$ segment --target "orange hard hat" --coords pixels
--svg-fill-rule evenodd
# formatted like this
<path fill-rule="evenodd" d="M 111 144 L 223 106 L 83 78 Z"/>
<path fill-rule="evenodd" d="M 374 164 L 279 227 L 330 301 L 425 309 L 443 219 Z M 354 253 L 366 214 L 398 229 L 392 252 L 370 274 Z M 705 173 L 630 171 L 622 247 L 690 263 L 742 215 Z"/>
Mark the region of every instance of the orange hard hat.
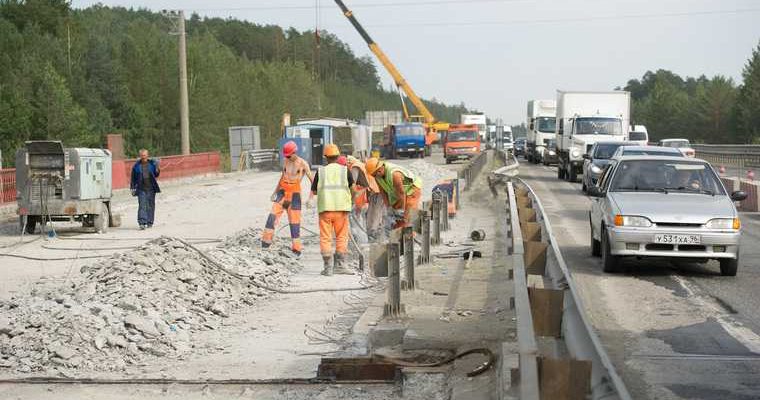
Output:
<path fill-rule="evenodd" d="M 297 150 L 297 144 L 293 141 L 292 140 L 287 142 L 283 145 L 283 153 L 285 157 L 288 157 L 294 154 Z"/>
<path fill-rule="evenodd" d="M 384 165 L 383 161 L 375 157 L 370 157 L 365 163 L 365 168 L 368 174 L 370 175 L 374 175 L 377 170 Z"/>
<path fill-rule="evenodd" d="M 334 144 L 329 144 L 324 147 L 323 155 L 326 157 L 336 157 L 340 155 L 340 152 L 338 146 Z"/>

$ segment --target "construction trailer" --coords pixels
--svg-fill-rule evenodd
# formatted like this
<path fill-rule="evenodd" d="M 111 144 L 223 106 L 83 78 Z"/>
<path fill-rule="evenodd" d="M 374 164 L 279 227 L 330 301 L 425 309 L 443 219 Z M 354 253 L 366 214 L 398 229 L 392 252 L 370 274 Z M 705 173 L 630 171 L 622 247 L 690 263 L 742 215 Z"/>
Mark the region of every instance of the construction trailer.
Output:
<path fill-rule="evenodd" d="M 108 150 L 88 148 L 64 148 L 61 141 L 28 141 L 16 154 L 16 175 L 18 214 L 21 228 L 30 234 L 34 233 L 38 224 L 42 226 L 49 221 L 80 221 L 84 227 L 91 227 L 100 232 L 104 232 L 116 222 L 111 213 L 112 183 L 112 156 Z"/>

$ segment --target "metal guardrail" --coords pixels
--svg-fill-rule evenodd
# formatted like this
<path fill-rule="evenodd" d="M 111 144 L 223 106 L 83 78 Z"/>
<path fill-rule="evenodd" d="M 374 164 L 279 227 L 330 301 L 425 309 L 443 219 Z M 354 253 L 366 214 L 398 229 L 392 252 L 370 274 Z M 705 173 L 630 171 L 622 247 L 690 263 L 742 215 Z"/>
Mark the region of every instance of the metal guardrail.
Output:
<path fill-rule="evenodd" d="M 760 168 L 760 145 L 713 145 L 696 144 L 692 145 L 696 152 L 696 156 L 709 162 L 714 165 L 729 165 L 736 166 L 742 169 L 747 168 Z"/>
<path fill-rule="evenodd" d="M 536 221 L 543 226 L 544 238 L 552 250 L 556 263 L 547 263 L 544 278 L 548 278 L 554 290 L 563 292 L 563 301 L 561 313 L 561 337 L 571 357 L 578 360 L 591 360 L 591 399 L 614 399 L 629 400 L 631 397 L 620 377 L 617 373 L 598 336 L 588 319 L 577 287 L 563 257 L 540 199 L 528 184 L 519 178 L 515 179 L 527 190 L 533 208 L 536 212 Z M 520 342 L 520 331 L 525 335 L 531 334 L 526 326 L 527 321 L 532 321 L 533 316 L 526 317 L 520 307 L 524 307 L 524 289 L 518 286 L 525 284 L 523 277 L 524 272 L 520 273 L 518 267 L 524 267 L 522 256 L 514 257 L 515 264 L 516 306 L 518 314 L 518 342 Z M 522 249 L 522 239 L 515 203 L 515 192 L 510 181 L 508 188 L 515 254 Z M 531 364 L 523 365 L 523 348 L 527 358 L 532 350 L 527 337 L 520 346 L 521 378 L 524 366 L 531 369 L 525 372 L 532 380 L 533 368 Z M 531 388 L 524 388 L 532 392 L 533 381 L 529 381 Z M 521 392 L 526 381 L 521 380 Z M 522 314 L 523 320 L 519 320 Z"/>
<path fill-rule="evenodd" d="M 470 160 L 466 167 L 459 171 L 458 176 L 460 179 L 464 179 L 466 184 L 465 185 L 464 190 L 467 191 L 476 177 L 480 173 L 487 162 L 488 158 L 489 151 L 483 151 L 474 158 Z"/>
<path fill-rule="evenodd" d="M 538 357 L 538 350 L 534 328 L 528 291 L 527 278 L 524 261 L 524 251 L 521 228 L 519 222 L 518 210 L 514 188 L 512 182 L 507 182 L 508 193 L 509 219 L 511 226 L 513 269 L 515 296 L 515 309 L 517 324 L 517 331 L 519 358 L 519 392 L 521 400 L 536 400 L 540 399 L 539 390 Z"/>

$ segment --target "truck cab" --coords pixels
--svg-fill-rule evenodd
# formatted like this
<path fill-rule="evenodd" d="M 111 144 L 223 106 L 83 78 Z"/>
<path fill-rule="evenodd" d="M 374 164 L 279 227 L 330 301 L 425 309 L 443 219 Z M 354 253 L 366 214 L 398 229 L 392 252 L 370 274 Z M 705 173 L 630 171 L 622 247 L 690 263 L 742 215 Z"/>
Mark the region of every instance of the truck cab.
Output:
<path fill-rule="evenodd" d="M 444 157 L 447 164 L 459 159 L 469 159 L 473 158 L 481 152 L 480 145 L 480 138 L 478 125 L 473 124 L 452 124 L 444 137 L 443 145 Z"/>
<path fill-rule="evenodd" d="M 390 125 L 384 129 L 383 148 L 384 157 L 392 159 L 404 155 L 410 157 L 416 157 L 423 158 L 425 153 L 426 143 L 426 134 L 424 124 L 410 122 Z"/>
<path fill-rule="evenodd" d="M 548 141 L 555 138 L 556 128 L 556 102 L 553 100 L 529 100 L 527 110 L 527 129 L 525 155 L 528 161 L 535 163 L 542 163 L 546 150 Z"/>

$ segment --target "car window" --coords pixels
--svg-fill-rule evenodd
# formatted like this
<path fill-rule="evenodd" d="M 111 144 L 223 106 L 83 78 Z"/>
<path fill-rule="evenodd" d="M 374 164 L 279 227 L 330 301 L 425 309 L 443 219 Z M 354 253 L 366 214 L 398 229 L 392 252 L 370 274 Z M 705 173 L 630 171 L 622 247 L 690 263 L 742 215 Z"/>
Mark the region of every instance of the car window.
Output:
<path fill-rule="evenodd" d="M 599 187 L 604 191 L 607 189 L 610 178 L 608 177 L 612 175 L 612 172 L 616 163 L 612 163 L 608 164 L 603 170 L 600 176 L 599 181 Z"/>
<path fill-rule="evenodd" d="M 611 191 L 630 191 L 696 193 L 707 194 L 725 194 L 724 190 L 717 177 L 707 163 L 701 162 L 677 161 L 665 159 L 663 160 L 630 160 L 621 162 L 614 177 L 611 182 Z"/>

